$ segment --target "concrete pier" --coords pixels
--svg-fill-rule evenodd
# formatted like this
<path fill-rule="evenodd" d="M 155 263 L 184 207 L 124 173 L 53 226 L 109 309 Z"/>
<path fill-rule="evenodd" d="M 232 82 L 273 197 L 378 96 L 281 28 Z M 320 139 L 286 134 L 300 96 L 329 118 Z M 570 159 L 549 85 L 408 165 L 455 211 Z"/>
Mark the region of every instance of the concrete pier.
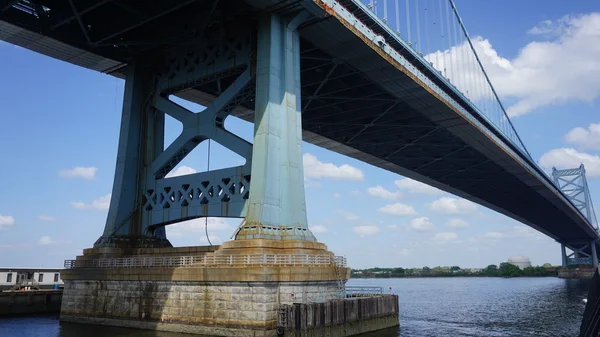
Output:
<path fill-rule="evenodd" d="M 230 241 L 215 247 L 149 248 L 128 249 L 103 247 L 87 249 L 75 260 L 67 262 L 68 269 L 62 273 L 65 286 L 60 318 L 63 321 L 108 325 L 219 336 L 277 336 L 278 314 L 287 305 L 318 303 L 336 308 L 340 313 L 349 310 L 348 320 L 344 321 L 339 315 L 325 321 L 329 330 L 334 331 L 337 325 L 347 323 L 357 327 L 352 334 L 398 325 L 397 297 L 375 297 L 364 302 L 360 299 L 344 300 L 344 284 L 349 277 L 350 269 L 346 267 L 344 259 L 333 255 L 324 244 L 312 241 L 292 241 L 255 239 Z"/>
<path fill-rule="evenodd" d="M 587 265 L 581 265 L 576 268 L 572 269 L 567 268 L 563 268 L 559 269 L 558 274 L 559 278 L 585 279 L 591 279 L 594 275 L 597 268 L 593 266 Z"/>
<path fill-rule="evenodd" d="M 280 306 L 277 329 L 278 336 L 301 337 L 334 336 L 350 336 L 379 330 L 399 325 L 399 304 L 397 295 L 380 295 L 380 296 L 360 298 L 351 298 L 339 300 L 333 300 L 323 303 L 301 303 Z"/>
<path fill-rule="evenodd" d="M 61 301 L 63 290 L 33 290 L 29 291 L 8 291 L 0 292 L 0 316 L 5 315 L 34 314 L 59 312 L 61 305 Z"/>

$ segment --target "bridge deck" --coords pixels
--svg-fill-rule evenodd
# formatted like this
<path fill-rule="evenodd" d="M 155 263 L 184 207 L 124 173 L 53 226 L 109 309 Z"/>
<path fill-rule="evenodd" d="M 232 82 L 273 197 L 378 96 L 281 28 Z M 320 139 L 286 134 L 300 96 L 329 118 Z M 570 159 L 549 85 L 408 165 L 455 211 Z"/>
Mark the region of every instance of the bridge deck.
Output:
<path fill-rule="evenodd" d="M 423 75 L 443 92 L 442 96 L 408 70 L 383 51 L 363 41 L 359 32 L 348 29 L 343 19 L 324 15 L 325 11 L 314 2 L 302 2 L 316 17 L 300 27 L 302 42 L 302 90 L 304 139 L 309 142 L 434 186 L 478 203 L 518 220 L 560 241 L 589 240 L 598 236 L 587 221 L 553 185 L 538 167 L 509 143 L 458 94 L 409 51 L 405 49 L 350 0 L 342 0 L 343 6 L 357 14 L 362 22 L 380 34 Z M 12 10 L 0 13 L 0 38 L 44 54 L 100 71 L 112 70 L 143 51 L 142 47 L 89 47 L 75 22 L 63 25 L 60 32 L 48 31 L 44 34 L 66 43 L 61 43 L 31 31 L 41 31 L 20 14 Z M 129 39 L 147 40 L 167 27 L 177 27 L 190 18 L 184 13 L 196 10 L 197 14 L 212 10 L 209 4 L 191 1 L 188 7 L 176 8 L 172 5 L 155 11 L 167 12 L 152 20 L 152 29 L 136 20 L 134 11 L 111 9 L 119 12 L 120 30 L 108 27 L 100 36 L 123 35 Z M 201 104 L 207 104 L 216 93 L 215 85 L 208 84 L 195 90 L 179 93 L 183 97 Z M 233 0 L 221 2 L 217 9 L 239 15 L 248 15 L 250 9 Z M 248 102 L 234 113 L 239 117 L 252 122 L 252 103 Z M 164 47 L 157 36 L 152 43 L 146 42 L 145 50 Z M 89 11 L 100 25 L 107 12 L 106 8 L 100 12 Z M 270 6 L 276 1 L 249 1 L 255 6 Z M 43 1 L 55 10 L 61 1 Z"/>

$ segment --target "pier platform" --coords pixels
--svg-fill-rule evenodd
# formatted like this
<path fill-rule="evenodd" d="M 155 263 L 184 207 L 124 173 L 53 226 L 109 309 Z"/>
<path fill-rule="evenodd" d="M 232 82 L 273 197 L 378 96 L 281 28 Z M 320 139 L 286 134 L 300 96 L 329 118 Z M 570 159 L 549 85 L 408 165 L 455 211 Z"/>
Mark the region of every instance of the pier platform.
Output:
<path fill-rule="evenodd" d="M 574 279 L 591 279 L 594 275 L 597 268 L 595 266 L 585 265 L 580 265 L 576 268 L 571 269 L 569 268 L 563 268 L 559 269 L 558 274 L 559 278 Z"/>
<path fill-rule="evenodd" d="M 299 304 L 324 303 L 337 310 L 325 324 L 333 323 L 356 322 L 364 326 L 383 328 L 398 325 L 397 304 L 371 316 L 362 313 L 358 316 L 358 302 L 346 302 L 344 286 L 351 273 L 344 258 L 334 256 L 323 243 L 309 241 L 290 241 L 255 239 L 230 241 L 215 247 L 145 248 L 129 249 L 104 247 L 87 249 L 75 260 L 66 261 L 62 277 L 65 283 L 60 319 L 67 322 L 87 323 L 218 336 L 278 336 L 278 314 L 282 308 Z M 380 296 L 379 300 L 374 297 L 368 301 L 397 301 Z M 377 304 L 371 304 L 366 307 L 381 309 Z M 342 313 L 350 309 L 348 317 Z"/>
<path fill-rule="evenodd" d="M 19 290 L 15 291 L 0 291 L 0 316 L 9 315 L 32 314 L 60 312 L 61 302 L 63 290 L 28 290 L 22 291 Z"/>

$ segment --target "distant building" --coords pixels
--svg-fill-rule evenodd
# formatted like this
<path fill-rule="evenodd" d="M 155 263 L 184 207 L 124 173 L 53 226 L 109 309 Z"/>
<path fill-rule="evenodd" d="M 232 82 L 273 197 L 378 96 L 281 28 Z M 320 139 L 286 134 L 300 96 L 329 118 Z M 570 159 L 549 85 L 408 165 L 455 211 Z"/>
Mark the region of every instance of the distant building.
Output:
<path fill-rule="evenodd" d="M 44 289 L 53 288 L 57 284 L 62 287 L 63 282 L 60 276 L 61 269 L 55 268 L 0 268 L 0 291 L 12 289 L 14 286 L 23 282 L 34 281 L 40 288 Z"/>
<path fill-rule="evenodd" d="M 529 267 L 531 267 L 531 263 L 528 257 L 524 256 L 513 256 L 508 259 L 508 263 L 516 266 L 522 269 Z"/>

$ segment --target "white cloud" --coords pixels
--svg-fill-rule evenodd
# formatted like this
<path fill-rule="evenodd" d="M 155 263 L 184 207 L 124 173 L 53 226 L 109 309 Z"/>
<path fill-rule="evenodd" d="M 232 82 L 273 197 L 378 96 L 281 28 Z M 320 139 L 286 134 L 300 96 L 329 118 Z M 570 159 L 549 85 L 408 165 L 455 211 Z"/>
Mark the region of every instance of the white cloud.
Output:
<path fill-rule="evenodd" d="M 430 208 L 434 211 L 443 214 L 470 214 L 476 212 L 477 208 L 476 204 L 473 203 L 465 199 L 459 198 L 443 197 L 439 199 L 434 201 L 430 204 Z"/>
<path fill-rule="evenodd" d="M 233 232 L 234 228 L 226 219 L 209 217 L 211 218 L 201 218 L 190 220 L 167 226 L 167 237 L 178 238 L 188 236 L 190 235 L 199 236 L 205 239 L 206 226 L 208 227 L 209 237 L 213 242 L 211 235 L 212 232 L 221 232 L 226 231 Z M 233 221 L 239 221 L 238 219 Z"/>
<path fill-rule="evenodd" d="M 372 235 L 376 234 L 380 231 L 379 227 L 371 225 L 366 225 L 368 226 L 357 226 L 353 228 L 353 231 L 358 234 L 364 236 L 368 235 Z"/>
<path fill-rule="evenodd" d="M 396 200 L 401 198 L 403 193 L 399 192 L 392 192 L 379 185 L 375 187 L 371 187 L 367 189 L 367 193 L 372 196 L 375 197 L 386 199 Z"/>
<path fill-rule="evenodd" d="M 505 234 L 495 231 L 491 231 L 493 232 L 488 232 L 483 235 L 484 238 L 493 239 L 501 239 L 505 237 Z"/>
<path fill-rule="evenodd" d="M 308 153 L 303 154 L 303 162 L 304 174 L 306 178 L 313 178 L 317 179 L 324 178 L 329 178 L 346 180 L 364 181 L 364 175 L 361 170 L 352 166 L 345 164 L 337 166 L 332 163 L 324 163 L 318 160 L 316 156 Z"/>
<path fill-rule="evenodd" d="M 411 251 L 410 250 L 405 248 L 402 248 L 396 251 L 399 255 L 405 256 L 409 255 Z"/>
<path fill-rule="evenodd" d="M 438 243 L 445 243 L 456 240 L 459 236 L 455 233 L 451 232 L 441 232 L 435 234 L 432 239 Z"/>
<path fill-rule="evenodd" d="M 40 221 L 47 221 L 49 222 L 56 221 L 56 218 L 55 218 L 51 216 L 42 215 L 38 216 L 38 218 Z"/>
<path fill-rule="evenodd" d="M 337 210 L 336 213 L 341 216 L 344 217 L 345 220 L 350 221 L 354 221 L 359 219 L 359 216 L 351 212 L 346 211 L 342 210 Z"/>
<path fill-rule="evenodd" d="M 320 225 L 317 225 L 313 226 L 309 226 L 310 231 L 312 231 L 314 233 L 323 233 L 328 231 L 328 229 L 324 226 Z"/>
<path fill-rule="evenodd" d="M 56 243 L 50 236 L 44 236 L 39 239 L 39 243 L 43 245 L 48 245 Z"/>
<path fill-rule="evenodd" d="M 543 106 L 565 103 L 572 100 L 591 101 L 600 95 L 600 62 L 600 33 L 600 13 L 592 13 L 587 15 L 567 16 L 555 21 L 546 20 L 530 30 L 531 35 L 545 34 L 547 39 L 531 42 L 521 48 L 518 55 L 513 59 L 502 58 L 488 40 L 481 37 L 472 38 L 473 45 L 496 91 L 503 98 L 515 99 L 516 103 L 507 109 L 509 116 L 523 115 Z M 473 56 L 467 61 L 464 55 L 470 55 L 470 47 L 464 43 L 443 52 L 439 51 L 425 57 L 439 69 L 445 70 L 445 75 L 463 92 L 473 100 L 493 100 L 490 92 L 481 90 L 484 80 L 482 72 L 475 67 Z"/>
<path fill-rule="evenodd" d="M 96 167 L 84 167 L 78 166 L 71 169 L 60 170 L 59 173 L 60 176 L 66 178 L 78 178 L 76 177 L 82 178 L 87 180 L 91 180 L 95 178 L 98 170 Z"/>
<path fill-rule="evenodd" d="M 589 178 L 593 178 L 600 177 L 600 156 L 576 151 L 575 149 L 569 148 L 560 148 L 558 149 L 553 149 L 542 155 L 539 161 L 540 166 L 549 171 L 552 167 L 556 167 L 558 169 L 567 169 L 579 167 L 582 163 L 585 165 L 586 175 Z"/>
<path fill-rule="evenodd" d="M 584 149 L 600 149 L 600 124 L 593 124 L 593 123 L 588 126 L 588 130 L 581 127 L 575 128 L 568 132 L 564 137 L 567 142 L 574 144 Z"/>
<path fill-rule="evenodd" d="M 461 219 L 456 219 L 450 219 L 446 224 L 447 227 L 456 229 L 465 228 L 469 227 L 469 223 Z"/>
<path fill-rule="evenodd" d="M 396 203 L 392 204 L 389 204 L 379 209 L 380 212 L 394 215 L 399 216 L 406 216 L 415 215 L 417 214 L 415 210 L 412 206 L 400 203 Z"/>
<path fill-rule="evenodd" d="M 362 193 L 358 190 L 353 190 L 350 194 L 353 196 L 360 196 L 361 194 Z"/>
<path fill-rule="evenodd" d="M 320 188 L 322 186 L 319 182 L 313 181 L 306 181 L 306 177 L 305 179 L 305 187 Z"/>
<path fill-rule="evenodd" d="M 182 165 L 175 170 L 168 173 L 165 177 L 167 178 L 181 176 L 186 175 L 193 174 L 197 172 L 196 170 L 190 167 L 183 165 Z"/>
<path fill-rule="evenodd" d="M 542 21 L 532 28 L 527 32 L 528 34 L 537 35 L 554 35 L 558 33 L 556 25 L 556 22 L 554 22 L 550 20 L 546 20 Z"/>
<path fill-rule="evenodd" d="M 410 193 L 421 194 L 434 195 L 443 193 L 444 192 L 436 188 L 420 182 L 409 178 L 404 178 L 395 181 L 396 186 L 401 189 L 407 189 Z"/>
<path fill-rule="evenodd" d="M 430 221 L 428 217 L 421 217 L 411 220 L 410 224 L 411 228 L 421 232 L 433 230 L 434 226 L 432 222 Z"/>
<path fill-rule="evenodd" d="M 71 202 L 71 204 L 74 208 L 81 209 L 86 209 L 102 211 L 106 211 L 109 209 L 111 197 L 111 196 L 110 192 L 109 194 L 102 196 L 95 200 L 90 204 L 85 203 L 81 201 L 79 201 Z"/>
<path fill-rule="evenodd" d="M 209 240 L 208 239 L 210 239 L 210 244 L 215 245 L 220 244 L 223 242 L 219 236 L 217 236 L 209 235 L 208 238 L 205 236 L 200 236 L 199 241 L 199 242 L 205 244 L 209 244 Z"/>
<path fill-rule="evenodd" d="M 11 216 L 5 215 L 1 215 L 0 213 L 0 229 L 8 227 L 14 225 L 15 221 L 15 218 Z"/>
<path fill-rule="evenodd" d="M 338 193 L 334 193 L 333 197 L 334 195 L 334 198 L 340 198 L 341 195 Z"/>
<path fill-rule="evenodd" d="M 493 242 L 498 240 L 509 239 L 513 240 L 516 239 L 532 239 L 536 240 L 547 239 L 547 237 L 541 233 L 535 230 L 530 227 L 523 225 L 518 225 L 502 231 L 491 231 L 484 234 L 478 237 L 472 238 L 473 242 L 485 240 Z"/>

